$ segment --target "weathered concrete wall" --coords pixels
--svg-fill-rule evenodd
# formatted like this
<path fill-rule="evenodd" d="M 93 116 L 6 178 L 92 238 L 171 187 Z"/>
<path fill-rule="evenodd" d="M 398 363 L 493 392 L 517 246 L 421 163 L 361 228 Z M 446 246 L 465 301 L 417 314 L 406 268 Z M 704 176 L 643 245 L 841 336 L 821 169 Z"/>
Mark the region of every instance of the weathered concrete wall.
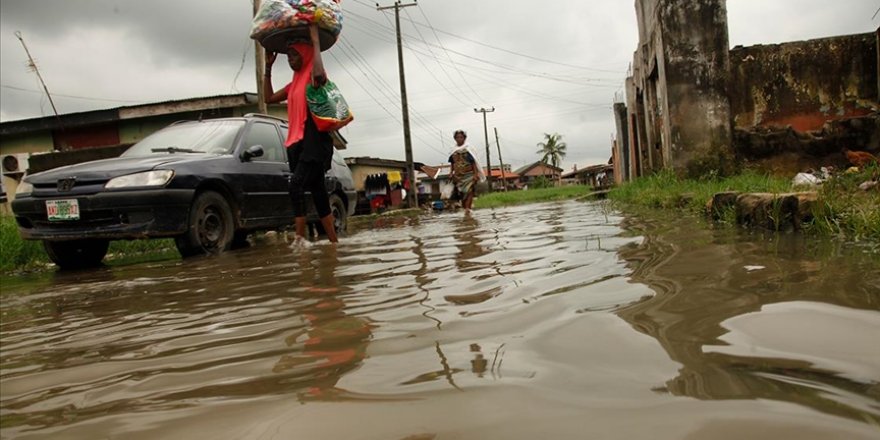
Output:
<path fill-rule="evenodd" d="M 869 33 L 789 43 L 735 48 L 730 51 L 731 67 L 731 80 L 730 97 L 735 126 L 739 129 L 792 127 L 796 132 L 819 131 L 827 121 L 867 115 L 877 110 L 878 88 L 877 55 L 877 35 Z"/>
<path fill-rule="evenodd" d="M 880 121 L 877 114 L 880 89 L 878 74 L 878 33 L 868 33 L 788 43 L 734 48 L 731 52 L 731 81 L 730 96 L 733 114 L 736 150 L 741 159 L 774 172 L 789 174 L 811 168 L 829 165 L 844 167 L 848 165 L 842 152 L 844 148 L 880 152 Z"/>
<path fill-rule="evenodd" d="M 693 176 L 714 172 L 725 174 L 733 171 L 735 165 L 730 124 L 730 105 L 727 92 L 729 65 L 726 2 L 722 0 L 676 0 L 661 2 L 659 17 L 662 28 L 664 51 L 666 61 L 663 74 L 668 111 L 664 154 L 669 164 L 676 170 Z"/>
<path fill-rule="evenodd" d="M 615 175 L 615 179 L 619 184 L 632 178 L 631 150 L 630 149 L 628 131 L 629 133 L 628 114 L 626 105 L 622 103 L 614 103 L 614 113 L 617 136 L 613 148 L 613 158 Z"/>
<path fill-rule="evenodd" d="M 730 122 L 730 105 L 727 95 L 729 62 L 726 5 L 725 0 L 636 0 L 640 41 L 633 60 L 632 76 L 627 80 L 628 142 L 633 152 L 631 167 L 637 170 L 628 177 L 635 177 L 670 167 L 682 175 L 698 176 L 712 173 L 726 174 L 734 170 L 734 160 Z"/>

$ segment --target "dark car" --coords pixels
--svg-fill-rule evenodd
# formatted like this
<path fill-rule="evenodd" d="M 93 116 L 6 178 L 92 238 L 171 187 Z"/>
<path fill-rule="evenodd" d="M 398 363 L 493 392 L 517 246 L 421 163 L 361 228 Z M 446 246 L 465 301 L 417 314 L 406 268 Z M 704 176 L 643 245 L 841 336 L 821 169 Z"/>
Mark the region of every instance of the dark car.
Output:
<path fill-rule="evenodd" d="M 41 241 L 52 261 L 63 268 L 85 267 L 98 265 L 105 255 L 111 240 L 173 237 L 182 256 L 217 253 L 246 242 L 247 234 L 253 231 L 285 228 L 293 222 L 292 206 L 288 193 L 288 184 L 291 174 L 282 141 L 287 135 L 286 121 L 268 116 L 250 114 L 245 117 L 178 122 L 154 133 L 131 147 L 118 158 L 82 163 L 26 176 L 19 187 L 12 207 L 22 238 Z M 334 150 L 332 168 L 326 173 L 325 180 L 338 232 L 344 230 L 357 200 L 351 173 L 338 151 Z M 310 200 L 309 222 L 318 221 Z"/>

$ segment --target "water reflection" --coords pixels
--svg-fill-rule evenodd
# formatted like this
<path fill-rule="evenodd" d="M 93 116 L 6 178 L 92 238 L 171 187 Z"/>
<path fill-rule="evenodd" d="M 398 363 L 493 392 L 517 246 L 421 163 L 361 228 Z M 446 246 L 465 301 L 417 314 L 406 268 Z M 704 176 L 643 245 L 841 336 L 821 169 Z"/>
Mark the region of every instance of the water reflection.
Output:
<path fill-rule="evenodd" d="M 351 287 L 339 284 L 336 272 L 339 262 L 336 246 L 326 245 L 320 253 L 303 252 L 296 256 L 300 272 L 293 296 L 295 315 L 304 319 L 304 325 L 284 338 L 284 344 L 292 350 L 280 358 L 271 371 L 289 380 L 305 382 L 307 389 L 297 394 L 301 400 L 319 400 L 336 398 L 341 392 L 335 387 L 342 376 L 356 368 L 363 361 L 371 334 L 371 324 L 367 319 L 350 315 L 346 311 L 345 296 L 351 292 Z"/>
<path fill-rule="evenodd" d="M 771 399 L 793 402 L 825 412 L 878 424 L 880 417 L 880 346 L 863 335 L 880 333 L 880 257 L 867 255 L 858 247 L 819 242 L 796 235 L 756 235 L 730 230 L 692 229 L 683 222 L 665 218 L 659 223 L 639 222 L 629 226 L 646 237 L 641 244 L 625 246 L 619 252 L 633 270 L 633 281 L 650 285 L 658 295 L 617 312 L 637 330 L 657 339 L 672 359 L 683 364 L 677 376 L 667 381 L 664 390 L 676 395 L 716 400 L 741 399 Z M 817 345 L 819 340 L 833 336 L 836 344 Z M 858 359 L 846 364 L 842 359 Z"/>

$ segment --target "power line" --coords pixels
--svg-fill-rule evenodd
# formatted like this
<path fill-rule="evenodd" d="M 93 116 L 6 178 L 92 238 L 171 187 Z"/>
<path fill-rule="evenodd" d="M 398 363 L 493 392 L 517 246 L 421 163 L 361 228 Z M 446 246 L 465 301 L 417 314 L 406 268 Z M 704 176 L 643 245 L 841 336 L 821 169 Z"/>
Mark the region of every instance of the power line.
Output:
<path fill-rule="evenodd" d="M 235 74 L 231 83 L 230 92 L 234 91 L 238 91 L 236 84 L 239 77 L 244 68 L 247 56 L 250 50 L 251 44 L 250 39 L 246 40 L 244 51 L 241 58 L 241 62 L 238 70 Z"/>
<path fill-rule="evenodd" d="M 133 103 L 140 102 L 142 101 L 128 100 L 124 100 L 105 98 L 88 97 L 55 93 L 53 93 L 53 96 L 60 97 L 75 99 L 87 100 L 96 101 L 117 102 L 124 103 Z M 30 93 L 34 93 L 43 95 L 43 93 L 37 90 L 33 90 L 9 85 L 2 84 L 0 87 L 8 89 L 26 92 Z"/>
<path fill-rule="evenodd" d="M 331 51 L 330 55 L 340 66 L 376 104 L 380 106 L 396 123 L 402 126 L 402 122 L 378 99 L 370 92 L 370 88 L 364 86 L 352 72 Z M 350 44 L 341 39 L 342 44 L 340 46 L 342 54 L 352 60 L 353 64 L 370 83 L 375 78 L 381 79 L 378 74 L 374 75 L 369 74 L 356 58 L 344 51 L 353 48 Z M 441 151 L 433 147 L 430 143 L 416 133 L 415 137 L 422 141 L 425 145 L 441 154 L 446 154 Z M 372 83 L 374 89 L 385 95 L 386 91 L 380 84 L 377 88 L 376 83 Z M 397 98 L 388 100 L 399 108 L 401 106 L 396 102 Z M 375 71 L 368 63 L 366 63 L 367 69 Z M 384 98 L 388 99 L 387 94 Z"/>
<path fill-rule="evenodd" d="M 395 94 L 391 87 L 372 66 L 354 46 L 346 40 L 343 45 L 343 50 L 349 50 L 355 55 L 344 54 L 355 63 L 355 67 L 359 69 L 364 76 L 372 83 L 374 78 L 380 82 L 377 88 L 390 102 L 398 108 L 401 108 L 400 102 L 400 96 Z M 436 129 L 430 121 L 414 109 L 411 109 L 412 113 L 417 124 L 425 124 Z M 363 71 L 365 67 L 367 72 Z"/>
<path fill-rule="evenodd" d="M 537 57 L 511 50 L 491 45 L 466 37 L 449 32 L 434 28 L 430 23 L 426 24 L 417 22 L 410 19 L 412 24 L 418 26 L 428 27 L 437 32 L 447 35 L 485 47 L 510 54 L 520 56 L 525 58 L 550 64 L 554 64 L 583 70 L 610 73 L 619 73 L 618 71 L 612 70 L 594 68 L 590 67 L 571 64 Z M 353 0 L 357 3 L 370 7 L 364 0 Z"/>
<path fill-rule="evenodd" d="M 414 52 L 417 58 L 425 69 L 436 82 L 451 96 L 458 101 L 463 105 L 467 106 L 469 104 L 460 99 L 459 96 L 451 92 L 434 74 L 432 70 L 428 68 L 418 55 L 418 53 Z M 437 62 L 438 66 L 440 66 L 442 71 L 445 73 L 452 83 L 458 90 L 459 93 L 461 93 L 461 89 L 457 85 L 457 84 L 448 74 L 441 64 Z M 421 32 L 416 28 L 418 35 L 422 42 L 428 44 Z M 429 46 L 425 45 L 428 49 L 429 54 L 433 57 L 434 55 Z M 409 15 L 408 11 L 405 11 L 406 14 Z"/>
<path fill-rule="evenodd" d="M 603 81 L 605 79 L 585 78 L 573 79 L 569 77 L 554 75 L 544 72 L 531 72 L 508 65 L 484 60 L 480 58 L 469 55 L 465 53 L 449 49 L 442 45 L 437 45 L 425 42 L 425 46 L 430 46 L 443 49 L 449 59 L 450 63 L 459 73 L 466 85 L 469 85 L 466 78 L 461 72 L 459 68 L 462 64 L 458 63 L 449 56 L 450 52 L 464 58 L 494 67 L 502 68 L 510 72 L 522 75 L 562 82 L 572 83 L 580 85 L 586 82 Z M 367 20 L 381 27 L 386 27 L 380 23 L 354 13 L 350 13 L 350 15 Z M 504 74 L 504 72 L 484 67 L 468 66 L 473 69 L 482 69 Z M 413 51 L 417 50 L 405 43 L 404 46 Z M 441 62 L 443 61 L 432 55 L 426 55 L 431 56 Z M 411 36 L 404 34 L 406 36 L 412 38 Z M 608 81 L 614 81 L 609 78 Z M 618 72 L 608 71 L 614 73 Z M 615 81 L 615 88 L 617 86 Z M 473 89 L 472 92 L 476 93 Z"/>
<path fill-rule="evenodd" d="M 431 29 L 434 35 L 447 57 L 453 65 L 453 67 L 459 74 L 465 84 L 477 98 L 477 99 L 484 103 L 485 101 L 473 88 L 468 81 L 468 80 L 462 73 L 449 54 L 449 52 L 438 37 L 436 32 L 431 25 Z M 420 7 L 419 9 L 426 21 L 429 21 L 423 9 Z M 417 32 L 419 27 L 416 27 Z M 427 47 L 427 41 L 426 44 Z"/>

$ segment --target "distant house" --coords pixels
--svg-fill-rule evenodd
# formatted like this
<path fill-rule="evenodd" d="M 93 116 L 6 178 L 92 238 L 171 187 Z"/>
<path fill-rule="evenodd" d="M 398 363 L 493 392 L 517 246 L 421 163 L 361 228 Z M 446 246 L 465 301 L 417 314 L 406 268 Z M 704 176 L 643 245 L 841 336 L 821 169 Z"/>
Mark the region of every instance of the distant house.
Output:
<path fill-rule="evenodd" d="M 447 164 L 436 166 L 422 166 L 417 174 L 419 195 L 424 196 L 431 200 L 435 200 L 439 199 L 444 185 L 451 183 L 449 177 L 451 169 L 451 165 Z"/>
<path fill-rule="evenodd" d="M 580 169 L 576 169 L 570 172 L 562 174 L 561 179 L 564 184 L 575 184 L 586 185 L 595 188 L 606 188 L 614 183 L 614 165 L 606 164 L 600 164 Z"/>
<path fill-rule="evenodd" d="M 2 165 L 2 185 L 9 200 L 13 199 L 18 183 L 26 172 L 36 172 L 70 164 L 118 156 L 134 143 L 174 122 L 182 120 L 194 120 L 241 116 L 259 111 L 257 94 L 241 93 L 237 94 L 175 100 L 114 108 L 12 121 L 0 123 L 0 161 Z M 270 115 L 286 119 L 286 105 L 272 105 L 268 108 Z M 345 149 L 345 140 L 339 135 L 333 138 L 337 149 Z"/>
<path fill-rule="evenodd" d="M 499 190 L 503 188 L 512 189 L 516 189 L 522 186 L 520 182 L 520 175 L 513 171 L 509 165 L 505 163 L 503 170 L 498 166 L 493 166 L 491 170 L 492 190 Z M 482 170 L 486 176 L 490 176 L 486 169 Z M 504 183 L 502 186 L 502 179 Z"/>
<path fill-rule="evenodd" d="M 358 205 L 355 212 L 361 214 L 373 211 L 370 204 L 371 192 L 375 190 L 368 185 L 368 178 L 384 176 L 389 182 L 390 188 L 387 195 L 388 199 L 385 207 L 390 208 L 401 207 L 404 201 L 403 192 L 395 192 L 396 186 L 401 188 L 405 186 L 414 187 L 410 183 L 406 183 L 407 163 L 403 161 L 370 157 L 354 157 L 344 159 L 352 172 L 355 188 L 358 192 Z M 425 164 L 414 162 L 414 170 L 420 170 Z M 370 178 L 369 183 L 375 180 Z"/>
<path fill-rule="evenodd" d="M 536 179 L 543 176 L 545 178 L 553 182 L 559 182 L 564 169 L 547 164 L 541 161 L 538 161 L 531 164 L 515 170 L 515 174 L 519 175 L 519 180 L 522 185 L 527 185 Z"/>

